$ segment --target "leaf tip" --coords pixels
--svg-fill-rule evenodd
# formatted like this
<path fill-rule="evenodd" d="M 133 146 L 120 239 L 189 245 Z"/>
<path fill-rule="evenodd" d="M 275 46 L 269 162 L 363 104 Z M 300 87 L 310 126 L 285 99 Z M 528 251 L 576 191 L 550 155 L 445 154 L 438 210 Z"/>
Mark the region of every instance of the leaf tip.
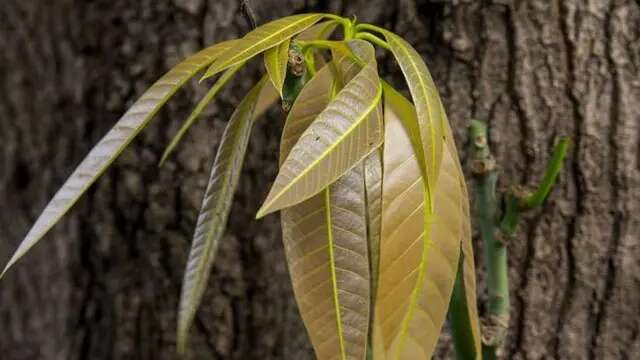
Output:
<path fill-rule="evenodd" d="M 168 157 L 170 153 L 169 151 L 165 151 L 162 156 L 159 162 L 158 163 L 158 168 L 161 168 L 165 163 L 168 158 Z"/>
<path fill-rule="evenodd" d="M 274 210 L 267 206 L 265 206 L 266 204 L 262 206 L 258 211 L 255 218 L 256 220 L 260 219 L 269 214 L 273 212 L 273 211 Z"/>

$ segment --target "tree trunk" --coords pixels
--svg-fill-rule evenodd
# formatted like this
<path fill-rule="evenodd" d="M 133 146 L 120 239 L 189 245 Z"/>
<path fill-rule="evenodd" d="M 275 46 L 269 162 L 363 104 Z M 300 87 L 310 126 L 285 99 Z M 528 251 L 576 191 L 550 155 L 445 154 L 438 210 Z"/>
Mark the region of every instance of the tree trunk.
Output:
<path fill-rule="evenodd" d="M 461 150 L 470 118 L 486 119 L 491 127 L 490 141 L 497 156 L 502 185 L 537 183 L 558 135 L 572 137 L 571 155 L 558 185 L 543 208 L 527 217 L 518 236 L 509 243 L 513 305 L 505 359 L 632 359 L 640 353 L 640 247 L 640 146 L 640 5 L 635 0 L 580 0 L 389 1 L 253 0 L 258 23 L 296 12 L 332 11 L 387 27 L 406 37 L 424 55 L 442 95 Z M 213 156 L 224 126 L 234 107 L 260 73 L 257 61 L 220 95 L 169 163 L 160 169 L 156 165 L 165 146 L 205 88 L 194 83 L 180 93 L 54 230 L 0 282 L 0 347 L 3 359 L 174 359 L 177 302 L 189 245 Z M 244 34 L 250 27 L 233 0 L 93 0 L 4 0 L 0 6 L 0 260 L 4 264 L 48 200 L 89 150 L 145 88 L 183 57 L 207 45 Z M 190 343 L 191 359 L 313 359 L 313 354 L 293 298 L 280 239 L 278 215 L 254 222 L 254 215 L 276 173 L 276 156 L 283 115 L 277 108 L 256 125 L 229 224 Z M 398 85 L 402 75 L 382 52 L 383 68 Z M 439 358 L 452 358 L 450 342 L 444 334 L 438 353 Z"/>

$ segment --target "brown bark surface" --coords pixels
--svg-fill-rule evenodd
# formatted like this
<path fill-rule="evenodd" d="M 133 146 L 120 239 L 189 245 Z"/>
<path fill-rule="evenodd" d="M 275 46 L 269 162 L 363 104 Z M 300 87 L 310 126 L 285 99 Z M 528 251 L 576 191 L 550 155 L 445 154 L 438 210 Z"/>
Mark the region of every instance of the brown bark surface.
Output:
<path fill-rule="evenodd" d="M 540 178 L 555 140 L 560 134 L 572 137 L 572 151 L 560 182 L 543 208 L 528 216 L 517 237 L 509 242 L 513 306 L 505 359 L 636 359 L 640 354 L 640 218 L 640 5 L 634 0 L 578 0 L 388 1 L 252 0 L 259 24 L 293 12 L 332 11 L 387 27 L 404 36 L 422 52 L 439 87 L 461 151 L 467 122 L 474 117 L 491 123 L 491 142 L 500 167 L 502 184 L 534 184 Z M 0 358 L 14 360 L 41 359 L 174 359 L 177 302 L 189 245 L 213 156 L 227 118 L 259 72 L 256 62 L 224 91 L 165 167 L 156 166 L 165 145 L 205 88 L 193 84 L 180 93 L 54 230 L 0 282 Z M 5 0 L 0 3 L 0 260 L 3 265 L 51 196 L 88 151 L 144 89 L 181 58 L 208 44 L 242 35 L 249 24 L 238 12 L 238 1 L 219 0 Z M 226 235 L 191 339 L 191 359 L 310 359 L 314 358 L 292 296 L 276 216 L 254 222 L 253 217 L 276 173 L 276 156 L 283 115 L 276 109 L 256 125 Z M 398 68 L 386 60 L 382 68 L 400 85 Z M 446 335 L 438 357 L 453 357 Z"/>

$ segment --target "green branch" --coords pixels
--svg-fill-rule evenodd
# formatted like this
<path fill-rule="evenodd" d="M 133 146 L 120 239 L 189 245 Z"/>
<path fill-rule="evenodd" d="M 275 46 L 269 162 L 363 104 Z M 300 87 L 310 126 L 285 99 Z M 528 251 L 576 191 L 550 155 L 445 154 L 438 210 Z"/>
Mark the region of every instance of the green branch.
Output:
<path fill-rule="evenodd" d="M 507 335 L 510 307 L 509 290 L 507 240 L 516 232 L 522 212 L 541 206 L 551 190 L 561 169 L 568 150 L 569 140 L 564 137 L 557 145 L 541 182 L 533 194 L 529 194 L 521 186 L 512 187 L 506 194 L 497 195 L 496 188 L 498 177 L 494 160 L 488 142 L 488 130 L 486 124 L 476 120 L 472 120 L 469 130 L 471 169 L 475 179 L 473 188 L 475 201 L 474 214 L 484 246 L 484 259 L 487 275 L 488 302 L 482 326 L 483 359 L 497 359 L 497 351 L 502 345 Z M 456 324 L 452 321 L 454 328 L 453 334 L 458 359 L 466 359 L 463 348 L 466 340 L 463 333 L 455 329 Z M 499 211 L 498 200 L 501 196 L 503 200 L 503 209 Z"/>

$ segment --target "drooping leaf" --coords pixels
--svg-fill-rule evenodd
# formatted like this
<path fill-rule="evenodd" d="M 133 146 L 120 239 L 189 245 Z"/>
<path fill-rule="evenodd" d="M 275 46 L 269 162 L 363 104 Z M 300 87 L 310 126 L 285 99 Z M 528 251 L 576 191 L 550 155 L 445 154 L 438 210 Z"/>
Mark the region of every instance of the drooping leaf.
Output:
<path fill-rule="evenodd" d="M 218 56 L 232 46 L 236 42 L 232 40 L 215 45 L 201 51 L 189 57 L 177 65 L 158 80 L 140 97 L 113 127 L 88 154 L 58 191 L 47 205 L 16 251 L 3 271 L 0 277 L 47 233 L 69 210 L 77 201 L 82 194 L 87 190 L 153 117 L 180 87 L 198 72 L 210 64 Z"/>
<path fill-rule="evenodd" d="M 377 71 L 373 47 L 367 43 L 356 40 L 349 43 L 355 47 L 361 46 L 366 49 L 365 65 L 358 73 L 337 95 L 334 99 L 301 136 L 284 162 L 265 202 L 256 217 L 261 217 L 269 213 L 303 201 L 318 193 L 358 163 L 382 143 L 380 116 L 375 115 L 381 94 L 381 86 Z"/>
<path fill-rule="evenodd" d="M 175 148 L 180 142 L 186 133 L 197 120 L 202 112 L 213 99 L 221 89 L 233 76 L 242 66 L 244 64 L 240 64 L 227 70 L 214 84 L 203 98 L 202 98 L 186 120 L 172 139 L 170 143 L 165 150 L 160 161 L 160 166 L 164 164 L 164 163 Z"/>
<path fill-rule="evenodd" d="M 301 14 L 286 17 L 273 21 L 258 27 L 245 35 L 236 45 L 229 49 L 216 60 L 209 68 L 203 77 L 205 79 L 210 77 L 227 68 L 248 60 L 254 56 L 272 47 L 277 45 L 308 28 L 323 18 L 324 14 Z"/>
<path fill-rule="evenodd" d="M 464 212 L 464 204 L 468 202 L 461 191 L 455 160 L 449 150 L 445 148 L 440 172 L 436 187 L 433 221 L 431 236 L 433 244 L 425 261 L 425 274 L 422 292 L 408 328 L 408 333 L 403 340 L 399 336 L 397 343 L 401 352 L 399 358 L 403 359 L 430 358 L 436 346 L 439 335 L 446 316 L 457 272 L 460 253 L 460 241 L 463 234 L 463 223 L 468 221 L 469 214 Z"/>
<path fill-rule="evenodd" d="M 268 93 L 268 80 L 265 76 L 246 96 L 235 111 L 227 125 L 218 149 L 198 219 L 185 274 L 181 295 L 178 319 L 177 345 L 179 353 L 183 353 L 185 348 L 189 329 L 192 323 L 204 293 L 217 250 L 219 241 L 223 234 L 225 228 L 235 189 L 237 185 L 255 116 L 256 106 L 263 94 Z"/>
<path fill-rule="evenodd" d="M 318 359 L 363 359 L 366 351 L 367 331 L 369 324 L 369 285 L 368 252 L 366 238 L 365 192 L 362 164 L 351 170 L 328 188 L 311 198 L 282 211 L 283 240 L 295 295 L 303 319 Z M 280 158 L 284 161 L 297 140 L 317 115 L 329 104 L 333 75 L 329 67 L 324 67 L 303 89 L 288 116 L 282 138 Z"/>
<path fill-rule="evenodd" d="M 426 65 L 417 51 L 405 40 L 389 31 L 384 31 L 383 33 L 405 77 L 415 105 L 422 148 L 424 152 L 427 191 L 432 195 L 442 158 L 442 151 L 444 140 L 444 114 L 441 110 L 439 94 Z M 433 207 L 433 196 L 430 196 L 431 200 L 427 205 Z"/>
<path fill-rule="evenodd" d="M 286 39 L 282 43 L 267 50 L 264 54 L 264 61 L 267 72 L 273 85 L 282 97 L 282 90 L 287 72 L 287 66 L 289 55 L 289 50 L 290 40 Z"/>
<path fill-rule="evenodd" d="M 380 269 L 375 322 L 381 327 L 382 339 L 389 359 L 427 359 L 431 357 L 447 312 L 450 296 L 455 280 L 460 243 L 463 213 L 463 198 L 457 177 L 457 169 L 452 156 L 447 150 L 435 189 L 434 212 L 428 213 L 426 190 L 418 157 L 409 135 L 410 129 L 403 125 L 410 122 L 398 116 L 416 116 L 407 100 L 401 101 L 385 92 L 385 131 L 381 250 L 380 255 Z"/>
<path fill-rule="evenodd" d="M 445 146 L 453 156 L 457 167 L 456 171 L 464 201 L 463 202 L 463 214 L 465 214 L 462 220 L 461 249 L 460 261 L 463 261 L 458 267 L 458 274 L 455 287 L 458 291 L 454 291 L 454 297 L 459 295 L 459 299 L 452 298 L 452 303 L 456 300 L 462 304 L 456 310 L 464 309 L 465 314 L 455 314 L 456 319 L 464 323 L 460 324 L 452 324 L 452 326 L 461 326 L 467 334 L 463 335 L 471 338 L 467 340 L 474 346 L 465 346 L 465 351 L 468 351 L 470 359 L 477 359 L 481 357 L 481 337 L 478 312 L 477 307 L 476 273 L 472 240 L 468 191 L 459 158 L 457 152 L 453 135 L 448 120 L 446 128 L 447 139 Z"/>

